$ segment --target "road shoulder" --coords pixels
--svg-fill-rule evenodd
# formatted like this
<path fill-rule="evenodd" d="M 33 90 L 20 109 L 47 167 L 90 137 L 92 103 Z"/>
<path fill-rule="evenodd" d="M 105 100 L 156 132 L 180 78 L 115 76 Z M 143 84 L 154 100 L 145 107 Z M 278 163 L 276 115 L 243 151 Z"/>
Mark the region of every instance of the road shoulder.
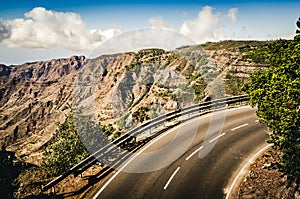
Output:
<path fill-rule="evenodd" d="M 236 176 L 237 179 L 235 183 L 230 193 L 231 194 L 226 195 L 226 198 L 272 198 L 276 199 L 283 198 L 293 198 L 300 199 L 300 190 L 299 185 L 295 184 L 288 185 L 287 177 L 280 172 L 278 168 L 278 162 L 280 162 L 280 158 L 281 152 L 271 147 L 267 147 L 263 150 L 254 158 L 252 163 L 246 166 L 243 172 L 239 172 L 240 176 Z"/>
<path fill-rule="evenodd" d="M 226 195 L 226 199 L 236 198 L 235 196 L 239 189 L 239 186 L 249 171 L 251 165 L 261 154 L 272 146 L 271 144 L 265 144 L 262 146 L 258 147 L 258 150 L 254 151 L 249 157 L 249 158 L 244 161 L 232 176 L 229 182 L 224 190 L 224 194 Z"/>

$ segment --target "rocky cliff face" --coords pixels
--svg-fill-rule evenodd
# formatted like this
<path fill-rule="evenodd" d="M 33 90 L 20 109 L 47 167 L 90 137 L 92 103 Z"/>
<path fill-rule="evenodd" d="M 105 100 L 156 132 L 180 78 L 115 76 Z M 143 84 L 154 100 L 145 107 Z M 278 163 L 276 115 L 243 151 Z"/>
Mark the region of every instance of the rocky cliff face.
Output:
<path fill-rule="evenodd" d="M 29 63 L 18 66 L 8 66 L 0 65 L 0 136 L 3 143 L 11 150 L 18 151 L 20 156 L 31 154 L 38 149 L 52 137 L 56 127 L 56 123 L 64 120 L 64 115 L 68 114 L 71 97 L 72 85 L 76 74 L 85 61 L 85 57 L 74 56 L 68 59 L 60 59 L 43 62 Z"/>
<path fill-rule="evenodd" d="M 59 59 L 42 62 L 28 63 L 17 66 L 10 66 L 0 65 L 0 138 L 9 150 L 15 151 L 28 162 L 37 163 L 44 145 L 55 135 L 56 123 L 62 123 L 71 110 L 81 107 L 81 114 L 91 115 L 103 125 L 111 124 L 121 132 L 148 119 L 156 116 L 202 100 L 206 96 L 214 94 L 208 87 L 217 79 L 226 80 L 224 95 L 232 95 L 235 87 L 227 83 L 237 81 L 232 78 L 246 78 L 250 71 L 263 69 L 267 66 L 256 62 L 249 58 L 249 51 L 236 51 L 225 49 L 210 49 L 206 46 L 195 46 L 182 48 L 171 52 L 155 49 L 142 50 L 136 53 L 127 53 L 103 56 L 93 59 L 87 59 L 82 56 L 75 56 L 65 59 Z"/>

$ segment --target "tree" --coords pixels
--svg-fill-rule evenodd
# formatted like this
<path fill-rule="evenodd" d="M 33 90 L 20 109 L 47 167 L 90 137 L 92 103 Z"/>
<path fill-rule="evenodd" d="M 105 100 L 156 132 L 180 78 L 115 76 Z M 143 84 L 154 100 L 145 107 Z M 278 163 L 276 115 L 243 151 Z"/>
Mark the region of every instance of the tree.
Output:
<path fill-rule="evenodd" d="M 80 140 L 77 134 L 74 123 L 72 113 L 66 119 L 66 120 L 63 124 L 59 124 L 56 132 L 56 136 L 54 140 L 47 146 L 45 152 L 42 154 L 44 155 L 43 160 L 42 167 L 47 170 L 50 175 L 59 175 L 66 171 L 81 161 L 88 156 L 88 152 Z"/>
<path fill-rule="evenodd" d="M 268 143 L 274 143 L 274 147 L 279 149 L 283 152 L 282 159 L 283 172 L 288 175 L 289 179 L 295 179 L 299 182 L 300 176 L 300 96 L 300 35 L 298 35 L 292 40 L 277 40 L 269 45 L 268 60 L 270 68 L 264 71 L 258 71 L 251 74 L 248 82 L 244 85 L 243 90 L 249 94 L 250 98 L 250 105 L 257 106 L 257 114 L 261 122 L 265 123 L 272 131 Z M 296 25 L 300 25 L 299 19 Z"/>
<path fill-rule="evenodd" d="M 146 112 L 150 110 L 149 109 L 148 107 L 142 107 L 144 106 L 140 107 L 137 111 L 133 113 L 133 117 L 137 119 L 136 120 L 140 123 L 144 122 L 145 121 L 150 119 L 150 118 L 147 114 Z"/>

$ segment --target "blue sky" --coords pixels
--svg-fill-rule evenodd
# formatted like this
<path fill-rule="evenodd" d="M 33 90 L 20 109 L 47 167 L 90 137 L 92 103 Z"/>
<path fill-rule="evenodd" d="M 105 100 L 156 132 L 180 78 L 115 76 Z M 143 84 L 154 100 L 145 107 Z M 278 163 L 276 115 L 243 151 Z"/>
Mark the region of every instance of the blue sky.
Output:
<path fill-rule="evenodd" d="M 300 2 L 295 0 L 279 1 L 271 1 L 267 0 L 257 1 L 235 0 L 220 1 L 216 0 L 210 1 L 191 0 L 181 1 L 144 1 L 88 0 L 65 0 L 61 1 L 45 0 L 10 0 L 1 3 L 0 12 L 0 63 L 9 64 L 17 64 L 39 60 L 44 60 L 61 57 L 67 57 L 77 54 L 89 55 L 90 51 L 106 40 L 124 32 L 142 28 L 156 27 L 176 31 L 199 44 L 209 41 L 216 41 L 228 39 L 243 40 L 266 40 L 282 38 L 293 38 L 296 28 L 295 23 L 300 14 Z"/>

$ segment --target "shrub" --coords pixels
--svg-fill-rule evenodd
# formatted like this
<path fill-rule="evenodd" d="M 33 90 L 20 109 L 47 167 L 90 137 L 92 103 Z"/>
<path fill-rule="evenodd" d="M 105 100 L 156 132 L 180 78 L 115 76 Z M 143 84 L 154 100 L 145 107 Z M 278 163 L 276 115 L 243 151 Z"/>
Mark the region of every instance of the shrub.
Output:
<path fill-rule="evenodd" d="M 58 124 L 58 127 L 56 131 L 56 136 L 52 142 L 47 146 L 43 154 L 44 155 L 43 159 L 42 166 L 50 175 L 56 176 L 61 174 L 69 169 L 81 161 L 89 155 L 85 147 L 78 137 L 75 127 L 72 114 L 70 114 L 66 119 L 63 124 Z"/>

